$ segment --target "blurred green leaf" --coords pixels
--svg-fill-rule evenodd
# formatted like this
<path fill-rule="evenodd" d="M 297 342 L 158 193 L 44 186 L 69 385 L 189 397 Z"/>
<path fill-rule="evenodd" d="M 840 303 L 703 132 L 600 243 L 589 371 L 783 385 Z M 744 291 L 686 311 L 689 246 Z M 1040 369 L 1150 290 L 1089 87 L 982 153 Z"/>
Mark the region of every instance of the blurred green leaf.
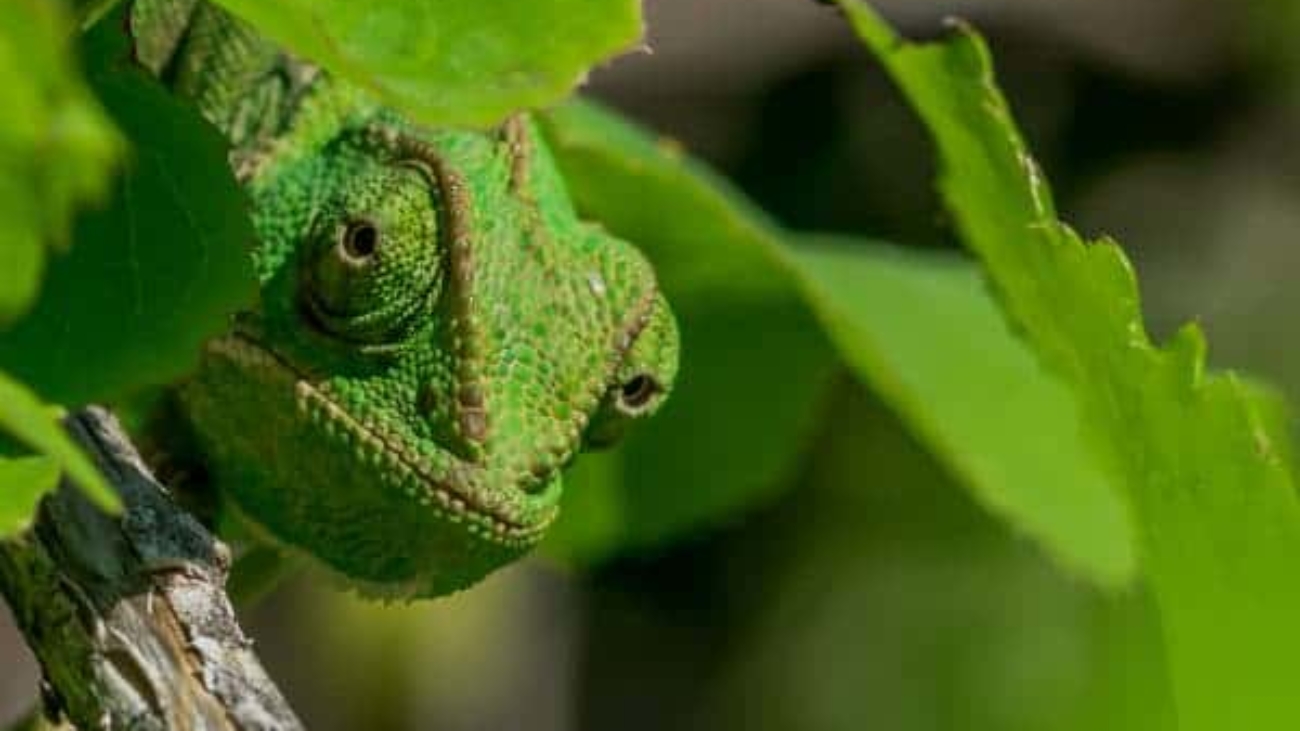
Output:
<path fill-rule="evenodd" d="M 743 660 L 727 663 L 722 688 L 721 718 L 708 717 L 707 727 L 770 731 L 802 729 L 855 729 L 997 731 L 1157 731 L 1175 728 L 1156 614 L 1145 592 L 1104 592 L 1065 576 L 1026 543 L 1015 539 L 953 484 L 951 474 L 916 442 L 882 403 L 846 387 L 837 401 L 801 479 L 797 511 L 767 517 L 762 530 L 738 533 L 728 544 L 728 566 L 763 562 L 763 576 L 738 576 L 725 595 L 744 618 L 740 637 L 726 644 Z M 864 475 L 850 490 L 843 483 L 846 475 Z M 814 666 L 815 674 L 789 671 Z"/>
<path fill-rule="evenodd" d="M 44 456 L 28 456 L 15 458 L 0 457 L 0 539 L 17 533 L 28 527 L 33 519 L 40 497 L 54 488 L 57 484 L 60 473 L 59 465 L 55 460 Z"/>
<path fill-rule="evenodd" d="M 791 251 L 808 280 L 807 294 L 847 361 L 993 512 L 1040 542 L 1067 567 L 1109 586 L 1123 585 L 1136 571 L 1133 544 L 1123 506 L 1088 453 L 1078 431 L 1078 410 L 1067 388 L 1043 373 L 1031 353 L 1008 330 L 974 266 L 953 256 L 907 251 L 837 239 L 816 238 Z"/>
<path fill-rule="evenodd" d="M 988 51 L 976 34 L 963 28 L 946 44 L 906 44 L 865 5 L 855 0 L 840 0 L 859 35 L 884 64 L 934 135 L 942 165 L 941 189 L 968 246 L 983 259 L 1009 317 L 1043 359 L 1073 387 L 1085 414 L 1089 436 L 1125 491 L 1138 535 L 1141 558 L 1160 614 L 1181 729 L 1289 728 L 1300 724 L 1300 700 L 1291 677 L 1300 642 L 1294 619 L 1300 615 L 1300 584 L 1294 580 L 1295 557 L 1300 556 L 1300 511 L 1285 446 L 1289 438 L 1278 400 L 1230 374 L 1204 372 L 1204 341 L 1196 326 L 1184 327 L 1165 348 L 1155 348 L 1144 331 L 1133 272 L 1119 248 L 1109 240 L 1087 244 L 1057 219 L 1048 188 L 1023 143 L 995 83 Z"/>
<path fill-rule="evenodd" d="M 487 126 L 517 109 L 547 105 L 567 95 L 593 65 L 631 47 L 640 36 L 642 25 L 639 0 L 498 0 L 489 3 L 476 0 L 395 0 L 378 4 L 336 0 L 217 0 L 220 4 L 278 42 L 351 81 L 363 86 L 427 124 Z"/>
<path fill-rule="evenodd" d="M 675 393 L 658 416 L 638 428 L 611 454 L 585 456 L 566 478 L 566 506 L 549 548 L 574 560 L 595 561 L 615 551 L 658 545 L 772 497 L 787 481 L 815 426 L 825 382 L 837 367 L 834 354 L 799 294 L 790 270 L 776 256 L 771 224 L 702 169 L 682 159 L 673 148 L 662 148 L 626 123 L 590 105 L 569 104 L 543 117 L 544 127 L 580 211 L 641 247 L 656 265 L 659 280 L 682 325 L 682 361 Z"/>
<path fill-rule="evenodd" d="M 835 362 L 827 336 L 856 373 L 880 392 L 987 507 L 1042 543 L 1068 566 L 1106 585 L 1120 584 L 1132 575 L 1134 560 L 1122 508 L 1080 446 L 1075 407 L 1061 387 L 1044 375 L 1020 342 L 1010 336 L 971 269 L 946 258 L 904 259 L 900 251 L 861 243 L 805 251 L 782 244 L 787 235 L 710 171 L 684 157 L 671 143 L 657 143 L 630 124 L 590 104 L 571 103 L 544 116 L 544 127 L 580 210 L 641 247 L 655 264 L 662 286 L 679 317 L 684 340 L 680 385 L 661 415 L 634 434 L 615 454 L 583 459 L 570 477 L 569 501 L 553 542 L 556 551 L 591 558 L 621 547 L 654 544 L 770 496 L 787 483 L 820 409 L 821 385 Z"/>
<path fill-rule="evenodd" d="M 225 140 L 192 109 L 170 96 L 152 78 L 130 62 L 128 46 L 116 13 L 93 28 L 86 42 L 92 85 L 134 146 L 134 154 L 108 208 L 79 217 L 76 232 L 77 244 L 68 255 L 53 260 L 42 295 L 30 313 L 0 338 L 0 365 L 36 389 L 47 400 L 68 405 L 111 399 L 138 387 L 170 381 L 194 366 L 202 342 L 226 327 L 229 313 L 253 300 L 255 283 L 248 248 L 254 237 L 241 192 L 228 169 Z"/>
<path fill-rule="evenodd" d="M 62 430 L 54 410 L 44 404 L 25 386 L 0 371 L 0 434 L 7 434 L 26 447 L 53 460 L 89 497 L 108 510 L 118 510 L 119 501 L 92 463 Z M 34 506 L 33 490 L 45 484 L 44 475 L 31 461 L 0 472 L 0 509 L 8 516 L 15 516 L 20 520 L 23 506 Z M 17 481 L 36 478 L 37 485 Z"/>
<path fill-rule="evenodd" d="M 0 268 L 0 326 L 24 311 L 37 292 L 45 259 L 44 247 L 66 245 L 74 209 L 101 199 L 108 186 L 111 169 L 121 153 L 122 144 L 102 110 L 82 84 L 69 47 L 75 31 L 62 3 L 54 0 L 8 0 L 0 5 L 0 86 L 5 92 L 5 113 L 0 119 L 0 220 L 6 221 L 0 235 L 4 266 Z"/>
<path fill-rule="evenodd" d="M 638 429 L 613 454 L 587 456 L 569 477 L 568 502 L 551 546 L 575 559 L 596 560 L 614 551 L 657 546 L 772 498 L 785 486 L 815 427 L 825 383 L 838 366 L 832 349 L 798 292 L 792 272 L 779 257 L 774 223 L 704 168 L 683 157 L 675 144 L 659 143 L 631 125 L 591 104 L 574 103 L 555 109 L 542 120 L 579 211 L 637 245 L 653 260 L 661 286 L 682 325 L 682 362 L 674 394 L 661 414 Z"/>
<path fill-rule="evenodd" d="M 1232 4 L 1228 20 L 1235 21 L 1229 39 L 1248 60 L 1254 63 L 1253 71 L 1258 80 L 1281 82 L 1291 88 L 1280 85 L 1278 91 L 1287 92 L 1293 95 L 1297 68 L 1300 63 L 1300 50 L 1295 42 L 1296 33 L 1300 30 L 1300 3 L 1295 0 L 1247 0 Z"/>

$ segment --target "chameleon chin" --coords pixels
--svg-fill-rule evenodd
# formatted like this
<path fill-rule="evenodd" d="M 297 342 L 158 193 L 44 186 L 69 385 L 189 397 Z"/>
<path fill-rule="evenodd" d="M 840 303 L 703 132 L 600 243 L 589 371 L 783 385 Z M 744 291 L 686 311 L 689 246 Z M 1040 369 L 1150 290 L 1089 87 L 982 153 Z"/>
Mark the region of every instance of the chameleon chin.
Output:
<path fill-rule="evenodd" d="M 286 55 L 219 10 L 189 1 L 140 0 L 132 22 L 139 56 L 231 138 L 234 166 L 247 191 L 258 239 L 252 252 L 261 286 L 258 304 L 236 317 L 230 333 L 208 344 L 198 371 L 178 388 L 178 400 L 208 474 L 233 508 L 270 542 L 314 559 L 368 593 L 406 597 L 434 596 L 463 588 L 530 549 L 557 514 L 562 468 L 586 446 L 613 442 L 629 424 L 656 412 L 672 388 L 679 356 L 676 326 L 649 264 L 634 247 L 577 218 L 544 142 L 522 114 L 489 132 L 428 129 L 409 122 L 357 90 Z"/>

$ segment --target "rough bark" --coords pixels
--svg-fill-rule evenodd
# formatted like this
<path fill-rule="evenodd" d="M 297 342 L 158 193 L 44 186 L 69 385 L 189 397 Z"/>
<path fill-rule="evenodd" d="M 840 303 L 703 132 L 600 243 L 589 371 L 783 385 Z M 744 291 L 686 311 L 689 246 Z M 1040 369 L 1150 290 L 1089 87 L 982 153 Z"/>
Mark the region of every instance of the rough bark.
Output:
<path fill-rule="evenodd" d="M 290 730 L 303 728 L 255 656 L 238 625 L 224 588 L 230 564 L 227 548 L 168 498 L 166 489 L 154 479 L 114 417 L 103 409 L 89 408 L 67 419 L 68 429 L 93 457 L 123 499 L 126 511 L 120 516 L 107 515 L 66 484 L 44 499 L 33 527 L 13 540 L 0 542 L 0 588 L 45 674 L 46 711 L 82 729 L 189 729 Z"/>

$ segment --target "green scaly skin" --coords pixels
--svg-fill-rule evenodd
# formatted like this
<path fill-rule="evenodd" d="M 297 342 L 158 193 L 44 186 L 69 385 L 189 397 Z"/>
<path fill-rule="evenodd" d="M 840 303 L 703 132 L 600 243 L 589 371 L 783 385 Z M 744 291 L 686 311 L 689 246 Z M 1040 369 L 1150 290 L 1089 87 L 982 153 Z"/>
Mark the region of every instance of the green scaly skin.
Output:
<path fill-rule="evenodd" d="M 488 133 L 424 128 L 379 105 L 357 89 L 314 70 L 257 40 L 248 30 L 212 8 L 167 0 L 140 0 L 134 26 L 139 48 L 161 48 L 149 62 L 232 138 L 236 172 L 247 188 L 258 238 L 253 257 L 262 289 L 257 307 L 238 316 L 230 333 L 209 343 L 197 373 L 179 388 L 179 402 L 214 482 L 242 516 L 277 544 L 310 556 L 369 593 L 405 597 L 435 596 L 467 586 L 534 546 L 557 515 L 562 469 L 586 445 L 611 441 L 629 424 L 658 410 L 671 388 L 678 363 L 678 331 L 649 264 L 634 247 L 577 218 L 549 152 L 528 117 L 517 116 Z"/>

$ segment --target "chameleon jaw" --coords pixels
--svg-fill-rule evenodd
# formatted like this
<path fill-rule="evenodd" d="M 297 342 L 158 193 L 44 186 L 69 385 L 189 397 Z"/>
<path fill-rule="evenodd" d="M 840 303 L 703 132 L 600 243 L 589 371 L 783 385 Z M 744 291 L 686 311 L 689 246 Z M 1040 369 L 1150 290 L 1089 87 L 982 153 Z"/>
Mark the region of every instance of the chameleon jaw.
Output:
<path fill-rule="evenodd" d="M 389 479 L 421 506 L 431 511 L 433 516 L 453 524 L 464 524 L 465 530 L 475 537 L 510 549 L 525 550 L 537 544 L 559 511 L 552 507 L 539 521 L 525 524 L 511 517 L 494 512 L 464 489 L 472 479 L 470 466 L 460 465 L 445 475 L 435 475 L 428 463 L 396 437 L 359 420 L 317 386 L 303 373 L 248 333 L 237 332 L 208 342 L 207 355 L 232 362 L 246 372 L 266 375 L 283 380 L 283 386 L 291 386 L 297 410 L 304 419 L 323 425 L 329 435 L 343 442 L 355 452 L 363 453 L 378 473 L 394 476 Z"/>

